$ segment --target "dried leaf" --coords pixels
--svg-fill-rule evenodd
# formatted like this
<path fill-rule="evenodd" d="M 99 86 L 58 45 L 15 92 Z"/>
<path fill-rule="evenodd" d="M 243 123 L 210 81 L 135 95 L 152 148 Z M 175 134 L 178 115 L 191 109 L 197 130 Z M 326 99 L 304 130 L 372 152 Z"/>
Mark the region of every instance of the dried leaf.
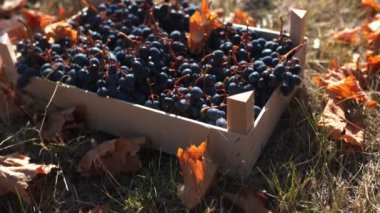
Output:
<path fill-rule="evenodd" d="M 328 84 L 326 88 L 327 92 L 327 93 L 331 95 L 331 97 L 335 97 L 339 99 L 352 99 L 365 104 L 369 101 L 370 101 L 368 96 L 363 90 L 356 79 L 355 76 L 351 75 L 344 79 L 339 81 Z"/>
<path fill-rule="evenodd" d="M 344 135 L 346 125 L 347 125 L 345 113 L 343 106 L 343 103 L 336 99 L 334 99 L 330 98 L 327 103 L 319 121 L 318 124 L 324 131 L 330 137 L 335 141 L 340 141 Z"/>
<path fill-rule="evenodd" d="M 361 2 L 363 6 L 369 7 L 375 10 L 380 10 L 380 6 L 377 2 L 376 0 L 362 0 L 362 2 Z"/>
<path fill-rule="evenodd" d="M 190 18 L 189 23 L 190 21 L 190 31 L 188 35 L 188 45 L 191 53 L 196 54 L 200 53 L 204 47 L 212 31 L 221 26 L 222 22 L 218 19 L 218 15 L 210 10 L 208 0 L 202 0 L 201 5 L 200 11 L 196 11 Z"/>
<path fill-rule="evenodd" d="M 44 28 L 50 24 L 54 23 L 56 21 L 56 17 L 52 16 L 33 10 L 24 9 L 24 13 L 26 24 L 27 26 L 33 30 L 39 31 L 44 29 Z"/>
<path fill-rule="evenodd" d="M 65 21 L 61 21 L 49 25 L 45 27 L 44 32 L 45 32 L 47 37 L 52 39 L 57 40 L 67 37 L 69 37 L 71 40 L 76 41 L 77 39 L 78 34 L 77 31 L 72 28 L 70 24 Z"/>
<path fill-rule="evenodd" d="M 333 34 L 333 38 L 336 40 L 349 43 L 355 44 L 359 44 L 361 41 L 359 33 L 361 29 L 360 27 L 356 27 L 358 28 L 350 29 L 347 28 L 341 31 L 335 32 Z"/>
<path fill-rule="evenodd" d="M 216 172 L 217 166 L 209 159 L 207 159 L 207 142 L 202 142 L 198 147 L 194 145 L 191 146 L 186 150 L 179 148 L 177 152 L 177 156 L 179 160 L 184 180 L 184 185 L 180 185 L 178 188 L 177 193 L 186 207 L 191 208 L 200 202 L 206 193 L 214 178 Z"/>
<path fill-rule="evenodd" d="M 42 129 L 42 133 L 41 134 L 44 139 L 51 139 L 55 137 L 63 132 L 63 130 L 72 129 L 85 129 L 86 110 L 84 106 L 80 105 L 78 105 L 78 106 L 67 109 L 60 111 L 54 112 L 49 115 L 47 119 L 47 121 L 44 125 Z"/>
<path fill-rule="evenodd" d="M 234 15 L 232 21 L 237 24 L 249 26 L 254 26 L 256 25 L 256 21 L 251 17 L 250 17 L 248 13 L 244 12 L 239 9 L 235 9 Z"/>
<path fill-rule="evenodd" d="M 270 211 L 264 206 L 263 201 L 258 198 L 257 193 L 256 191 L 244 188 L 237 194 L 227 193 L 223 193 L 223 199 L 225 199 L 229 200 L 235 205 L 242 209 L 246 213 L 265 213 Z"/>
<path fill-rule="evenodd" d="M 48 165 L 29 163 L 30 158 L 26 156 L 18 154 L 10 154 L 12 155 L 0 156 L 0 196 L 4 195 L 11 192 L 17 194 L 21 197 L 23 201 L 29 204 L 31 203 L 30 197 L 26 190 L 28 187 L 28 183 L 38 174 L 48 174 L 55 165 Z"/>
<path fill-rule="evenodd" d="M 358 147 L 362 150 L 364 150 L 365 146 L 364 134 L 364 130 L 362 126 L 359 121 L 349 121 L 347 120 L 344 108 L 344 103 L 338 99 L 330 98 L 327 103 L 318 124 L 331 139 L 338 142 L 342 140 L 348 144 Z"/>
<path fill-rule="evenodd" d="M 129 171 L 136 171 L 140 168 L 141 162 L 137 153 L 140 149 L 140 146 L 146 142 L 146 138 L 142 137 L 137 138 L 123 139 L 117 139 L 106 141 L 89 151 L 84 155 L 80 161 L 78 170 L 83 176 L 96 175 L 105 173 L 109 173 L 113 175 L 116 175 L 122 172 Z"/>

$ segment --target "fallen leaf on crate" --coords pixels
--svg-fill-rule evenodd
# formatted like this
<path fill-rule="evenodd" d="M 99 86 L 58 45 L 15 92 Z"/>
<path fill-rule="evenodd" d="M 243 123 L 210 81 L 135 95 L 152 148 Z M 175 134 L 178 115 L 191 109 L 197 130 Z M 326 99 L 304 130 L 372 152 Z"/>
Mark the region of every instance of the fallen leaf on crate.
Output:
<path fill-rule="evenodd" d="M 41 134 L 44 139 L 51 139 L 62 133 L 64 130 L 71 129 L 85 129 L 86 110 L 84 106 L 80 105 L 78 105 L 78 106 L 67 109 L 60 111 L 52 112 L 49 116 L 48 114 L 47 120 L 42 128 L 42 130 Z"/>
<path fill-rule="evenodd" d="M 38 174 L 48 174 L 55 165 L 47 165 L 30 163 L 30 158 L 26 156 L 18 154 L 12 154 L 10 155 L 0 156 L 0 196 L 7 194 L 12 192 L 20 196 L 24 202 L 30 204 L 31 202 L 30 196 L 26 190 L 28 187 L 28 183 Z"/>
<path fill-rule="evenodd" d="M 333 34 L 333 38 L 339 41 L 345 42 L 353 44 L 359 44 L 361 40 L 360 37 L 359 33 L 361 30 L 361 28 L 360 27 L 356 27 L 358 28 L 350 29 L 347 28 L 341 31 L 335 32 Z"/>
<path fill-rule="evenodd" d="M 56 40 L 63 39 L 61 38 L 67 37 L 76 42 L 78 34 L 77 31 L 72 28 L 68 22 L 64 21 L 60 21 L 55 23 L 47 25 L 44 30 L 45 33 L 47 37 Z"/>
<path fill-rule="evenodd" d="M 364 133 L 364 129 L 359 121 L 349 121 L 346 116 L 344 102 L 337 99 L 330 98 L 327 103 L 317 125 L 322 128 L 329 138 L 335 141 L 340 141 L 342 140 L 347 143 L 360 148 L 363 151 L 365 147 Z"/>
<path fill-rule="evenodd" d="M 190 18 L 190 31 L 188 35 L 188 45 L 191 53 L 196 54 L 200 53 L 204 47 L 207 42 L 210 35 L 213 30 L 221 26 L 222 22 L 218 19 L 218 15 L 210 10 L 208 0 L 202 0 L 201 5 L 200 11 L 196 11 Z"/>
<path fill-rule="evenodd" d="M 362 0 L 362 2 L 361 2 L 363 6 L 369 7 L 375 10 L 380 10 L 380 6 L 377 2 L 376 0 Z"/>
<path fill-rule="evenodd" d="M 30 29 L 37 31 L 41 31 L 47 26 L 50 24 L 54 23 L 56 21 L 56 17 L 52 16 L 33 10 L 23 9 L 24 13 L 26 24 Z"/>
<path fill-rule="evenodd" d="M 95 175 L 106 173 L 109 173 L 113 175 L 116 175 L 122 172 L 131 171 L 135 171 L 139 170 L 141 163 L 138 153 L 142 144 L 146 143 L 146 137 L 136 137 L 138 138 L 121 139 L 117 139 L 106 141 L 100 144 L 96 147 L 92 149 L 85 154 L 80 161 L 78 170 L 80 174 L 84 176 Z"/>
<path fill-rule="evenodd" d="M 200 202 L 206 193 L 212 182 L 215 176 L 217 167 L 210 159 L 207 159 L 207 142 L 203 142 L 198 146 L 192 145 L 186 150 L 179 148 L 177 152 L 177 156 L 179 159 L 180 164 L 184 181 L 184 185 L 180 185 L 178 188 L 177 193 L 186 207 L 190 209 Z"/>
<path fill-rule="evenodd" d="M 235 205 L 242 209 L 246 213 L 265 213 L 270 211 L 265 207 L 263 203 L 264 201 L 259 198 L 258 199 L 257 193 L 256 191 L 245 188 L 243 188 L 240 192 L 236 194 L 228 193 L 224 192 L 222 198 L 230 201 Z"/>
<path fill-rule="evenodd" d="M 245 12 L 240 10 L 241 9 L 235 9 L 234 14 L 232 21 L 237 24 L 249 26 L 254 26 L 256 25 L 256 21 L 251 17 L 250 17 L 248 13 Z"/>

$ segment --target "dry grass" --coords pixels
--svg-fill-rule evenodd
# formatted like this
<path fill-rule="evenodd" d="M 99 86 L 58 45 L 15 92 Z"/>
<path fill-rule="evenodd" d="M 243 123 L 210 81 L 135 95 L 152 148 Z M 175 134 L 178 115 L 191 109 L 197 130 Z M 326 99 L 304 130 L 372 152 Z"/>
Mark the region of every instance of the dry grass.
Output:
<path fill-rule="evenodd" d="M 365 15 L 360 9 L 358 1 L 348 0 L 284 1 L 246 0 L 249 4 L 240 3 L 257 17 L 262 17 L 261 25 L 279 30 L 278 16 L 286 16 L 287 8 L 291 5 L 307 9 L 309 14 L 307 35 L 310 39 L 306 79 L 305 84 L 291 103 L 253 170 L 248 178 L 232 178 L 220 175 L 207 196 L 195 212 L 237 212 L 236 208 L 220 199 L 222 191 L 235 191 L 242 185 L 253 187 L 268 193 L 270 209 L 281 212 L 380 212 L 380 154 L 379 109 L 365 111 L 363 115 L 366 119 L 366 149 L 364 153 L 348 154 L 343 151 L 342 147 L 331 141 L 317 128 L 316 121 L 323 107 L 319 89 L 310 83 L 310 76 L 324 72 L 330 60 L 347 61 L 354 50 L 361 50 L 353 46 L 338 44 L 331 40 L 329 31 L 358 25 Z M 78 160 L 86 150 L 110 136 L 97 132 L 91 131 L 81 135 L 75 134 L 63 143 L 56 142 L 48 145 L 48 150 L 41 148 L 35 128 L 25 120 L 19 120 L 10 126 L 0 125 L 4 143 L 0 141 L 0 154 L 18 151 L 31 155 L 39 162 L 60 164 L 60 169 L 55 173 L 37 179 L 31 188 L 37 192 L 35 207 L 29 209 L 21 204 L 14 194 L 0 200 L 0 212 L 16 212 L 41 211 L 46 212 L 59 211 L 77 212 L 79 208 L 86 208 L 99 203 L 110 203 L 113 212 L 181 212 L 185 211 L 176 195 L 176 183 L 181 182 L 178 163 L 175 156 L 170 156 L 157 151 L 145 150 L 142 154 L 143 165 L 141 171 L 133 174 L 124 174 L 117 177 L 104 176 L 87 178 L 81 177 L 76 171 Z M 219 1 L 230 12 L 238 2 L 228 1 Z M 314 39 L 320 39 L 322 45 L 318 48 L 312 48 Z M 251 5 L 265 5 L 266 9 L 251 8 Z M 373 96 L 380 100 L 379 92 L 373 91 Z"/>

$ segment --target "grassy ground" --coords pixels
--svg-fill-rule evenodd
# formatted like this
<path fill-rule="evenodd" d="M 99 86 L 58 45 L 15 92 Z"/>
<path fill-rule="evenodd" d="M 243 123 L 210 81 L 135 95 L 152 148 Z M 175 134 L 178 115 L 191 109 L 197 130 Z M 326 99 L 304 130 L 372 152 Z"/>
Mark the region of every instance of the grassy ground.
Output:
<path fill-rule="evenodd" d="M 359 25 L 365 16 L 359 5 L 359 1 L 349 0 L 284 1 L 246 0 L 252 4 L 240 3 L 256 17 L 261 17 L 260 25 L 279 30 L 279 16 L 285 16 L 289 6 L 297 6 L 308 10 L 308 26 L 307 35 L 310 39 L 306 79 L 305 83 L 287 109 L 255 167 L 247 179 L 235 178 L 219 175 L 215 184 L 211 187 L 210 192 L 195 212 L 235 212 L 239 210 L 219 198 L 223 191 L 237 191 L 241 185 L 249 186 L 268 193 L 270 209 L 281 212 L 380 212 L 380 134 L 377 128 L 380 126 L 379 109 L 365 111 L 366 125 L 366 148 L 363 153 L 349 154 L 343 151 L 341 146 L 329 140 L 316 126 L 316 121 L 323 108 L 319 89 L 310 83 L 310 77 L 325 70 L 331 60 L 345 61 L 349 59 L 353 51 L 359 49 L 352 46 L 339 44 L 331 40 L 330 31 Z M 176 157 L 150 150 L 144 150 L 142 154 L 143 166 L 139 172 L 126 174 L 115 177 L 103 176 L 87 178 L 81 177 L 76 171 L 78 162 L 83 153 L 95 144 L 112 137 L 99 132 L 89 131 L 84 134 L 74 134 L 63 143 L 59 140 L 48 145 L 48 149 L 42 148 L 35 129 L 28 121 L 21 119 L 9 125 L 0 124 L 1 134 L 0 155 L 17 151 L 30 155 L 39 162 L 60 164 L 59 170 L 36 180 L 31 188 L 39 197 L 35 197 L 35 206 L 31 209 L 26 207 L 12 194 L 0 200 L 0 212 L 40 211 L 45 212 L 59 211 L 77 212 L 79 208 L 87 208 L 100 203 L 109 203 L 113 212 L 128 211 L 126 212 L 181 212 L 185 211 L 176 195 L 176 183 L 182 182 Z M 230 11 L 239 3 L 231 1 L 219 1 Z M 369 87 L 375 99 L 380 100 L 380 94 Z M 319 48 L 312 48 L 316 38 L 322 42 Z M 257 5 L 262 5 L 265 9 L 257 9 Z"/>

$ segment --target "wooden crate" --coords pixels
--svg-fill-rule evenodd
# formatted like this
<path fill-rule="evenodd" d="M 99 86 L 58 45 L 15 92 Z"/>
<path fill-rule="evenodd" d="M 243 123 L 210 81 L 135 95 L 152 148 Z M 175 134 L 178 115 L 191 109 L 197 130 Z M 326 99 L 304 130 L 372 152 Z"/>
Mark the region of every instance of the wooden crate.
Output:
<path fill-rule="evenodd" d="M 101 97 L 94 93 L 61 83 L 52 82 L 41 78 L 33 78 L 24 90 L 33 96 L 47 100 L 51 100 L 54 105 L 62 108 L 66 108 L 80 104 L 87 107 L 88 119 L 87 123 L 92 128 L 106 132 L 113 135 L 122 137 L 135 136 L 146 136 L 151 139 L 152 147 L 167 153 L 176 154 L 178 147 L 186 148 L 191 144 L 199 144 L 208 138 L 210 155 L 219 166 L 219 171 L 232 175 L 238 175 L 245 176 L 249 174 L 289 102 L 295 93 L 285 98 L 278 88 L 273 93 L 255 121 L 253 112 L 254 92 L 248 92 L 228 97 L 227 104 L 228 109 L 227 116 L 228 128 L 226 129 L 172 114 L 119 100 L 110 98 Z M 290 36 L 296 45 L 305 42 L 305 22 L 306 10 L 290 9 Z M 13 48 L 6 34 L 0 37 L 0 50 L 7 74 L 12 82 L 16 82 L 17 74 L 14 64 L 16 60 Z M 252 28 L 265 38 L 274 38 L 280 34 L 274 31 Z M 306 50 L 306 44 L 298 51 L 297 55 L 300 59 L 302 67 L 304 70 Z"/>

